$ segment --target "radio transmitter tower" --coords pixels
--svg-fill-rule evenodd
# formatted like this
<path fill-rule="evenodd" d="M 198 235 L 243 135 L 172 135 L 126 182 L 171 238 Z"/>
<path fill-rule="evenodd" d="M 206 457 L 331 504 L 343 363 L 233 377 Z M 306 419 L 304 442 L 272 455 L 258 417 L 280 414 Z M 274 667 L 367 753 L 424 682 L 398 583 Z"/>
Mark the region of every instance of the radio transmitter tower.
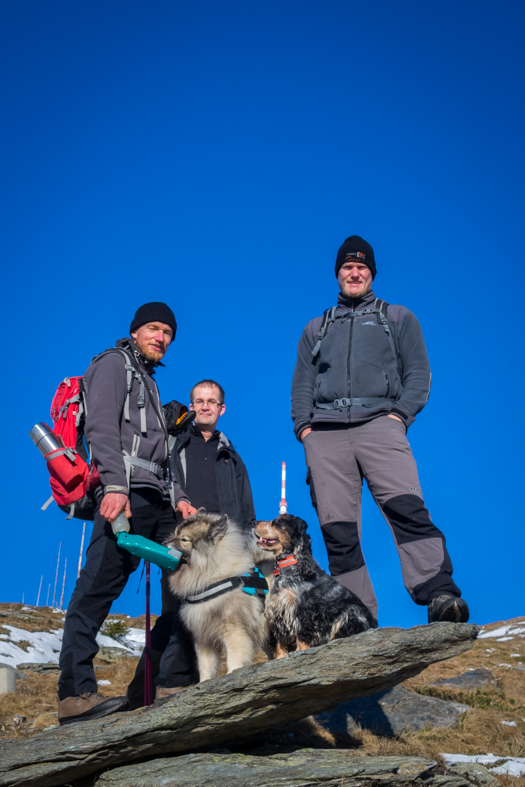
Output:
<path fill-rule="evenodd" d="M 288 508 L 286 498 L 286 462 L 282 462 L 281 487 L 281 498 L 279 506 L 279 515 L 283 514 L 287 514 Z"/>

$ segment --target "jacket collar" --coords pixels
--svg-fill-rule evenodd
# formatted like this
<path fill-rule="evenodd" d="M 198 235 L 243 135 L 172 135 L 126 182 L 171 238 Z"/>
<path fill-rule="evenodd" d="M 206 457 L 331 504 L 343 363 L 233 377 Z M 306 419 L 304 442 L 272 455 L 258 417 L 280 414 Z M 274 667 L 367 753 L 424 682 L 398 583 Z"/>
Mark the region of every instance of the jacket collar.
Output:
<path fill-rule="evenodd" d="M 217 448 L 217 455 L 222 451 L 226 451 L 233 458 L 236 453 L 233 446 L 224 433 L 217 430 L 215 434 L 219 434 L 219 438 Z M 189 443 L 191 436 L 191 430 L 194 428 L 193 425 L 185 432 L 176 438 L 175 450 L 180 453 Z"/>
<path fill-rule="evenodd" d="M 155 363 L 145 358 L 136 345 L 132 337 L 127 337 L 117 341 L 116 346 L 129 352 L 134 358 L 140 369 L 147 374 L 151 376 L 155 373 L 155 366 L 165 366 L 161 362 Z"/>
<path fill-rule="evenodd" d="M 340 291 L 337 301 L 338 307 L 344 310 L 355 310 L 370 307 L 375 301 L 376 297 L 374 291 L 372 290 L 361 298 L 346 298 Z"/>

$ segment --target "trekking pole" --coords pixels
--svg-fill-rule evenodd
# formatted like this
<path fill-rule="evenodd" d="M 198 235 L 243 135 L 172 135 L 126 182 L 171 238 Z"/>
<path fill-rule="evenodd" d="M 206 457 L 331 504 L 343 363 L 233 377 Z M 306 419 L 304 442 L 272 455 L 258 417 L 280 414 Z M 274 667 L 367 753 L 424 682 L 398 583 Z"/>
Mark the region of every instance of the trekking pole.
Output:
<path fill-rule="evenodd" d="M 150 619 L 150 562 L 145 560 L 146 596 L 145 636 L 145 666 L 144 705 L 149 706 L 153 703 L 152 694 L 152 678 L 151 655 L 151 642 Z"/>

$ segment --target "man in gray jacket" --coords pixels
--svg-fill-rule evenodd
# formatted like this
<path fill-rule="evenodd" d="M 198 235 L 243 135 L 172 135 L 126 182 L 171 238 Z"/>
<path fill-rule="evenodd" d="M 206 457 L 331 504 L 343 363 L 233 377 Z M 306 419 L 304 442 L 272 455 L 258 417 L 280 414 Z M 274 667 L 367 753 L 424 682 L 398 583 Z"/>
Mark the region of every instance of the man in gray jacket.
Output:
<path fill-rule="evenodd" d="M 292 389 L 292 413 L 296 436 L 304 445 L 312 496 L 319 518 L 328 554 L 330 571 L 339 582 L 357 595 L 377 619 L 377 602 L 361 549 L 361 494 L 363 477 L 391 529 L 399 555 L 405 587 L 417 604 L 428 605 L 428 622 L 443 620 L 463 622 L 468 620 L 468 607 L 452 578 L 452 566 L 441 531 L 433 524 L 424 502 L 416 465 L 405 433 L 427 401 L 430 389 L 430 368 L 420 325 L 414 314 L 401 305 L 390 305 L 376 297 L 371 287 L 376 270 L 373 248 L 358 235 L 345 239 L 337 254 L 335 272 L 341 290 L 336 306 L 307 324 L 300 339 Z"/>
<path fill-rule="evenodd" d="M 178 484 L 170 485 L 168 466 L 168 434 L 158 391 L 153 374 L 175 336 L 177 326 L 173 312 L 165 303 L 147 303 L 139 308 L 130 326 L 131 337 L 118 341 L 117 346 L 94 358 L 85 375 L 87 413 L 84 434 L 101 481 L 95 492 L 97 504 L 92 535 L 84 565 L 67 609 L 60 660 L 58 717 L 61 724 L 91 719 L 126 709 L 128 704 L 126 697 L 106 698 L 98 693 L 92 661 L 98 650 L 96 636 L 111 607 L 124 588 L 129 576 L 139 565 L 141 559 L 118 547 L 110 525 L 123 510 L 130 518 L 131 532 L 162 543 L 173 531 L 176 523 L 172 502 L 186 516 L 191 506 Z M 182 627 L 178 639 L 180 686 L 194 682 L 192 644 Z"/>

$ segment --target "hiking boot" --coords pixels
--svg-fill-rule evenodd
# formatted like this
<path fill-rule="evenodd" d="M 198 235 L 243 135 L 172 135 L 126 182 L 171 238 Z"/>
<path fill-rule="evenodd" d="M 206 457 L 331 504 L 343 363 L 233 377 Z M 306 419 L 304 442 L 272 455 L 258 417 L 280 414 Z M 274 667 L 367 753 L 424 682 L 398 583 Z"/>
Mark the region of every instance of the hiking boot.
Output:
<path fill-rule="evenodd" d="M 460 623 L 458 622 L 466 623 L 469 619 L 469 609 L 467 604 L 462 598 L 447 594 L 432 598 L 428 605 L 428 623 L 446 621 Z"/>
<path fill-rule="evenodd" d="M 122 696 L 107 698 L 97 692 L 86 692 L 76 696 L 68 697 L 58 701 L 58 718 L 60 725 L 103 717 L 116 712 L 124 711 L 128 709 L 128 701 L 126 697 Z"/>
<path fill-rule="evenodd" d="M 195 685 L 196 684 L 190 684 L 189 686 L 173 687 L 165 687 L 157 686 L 155 694 L 155 700 L 166 698 L 176 694 L 182 691 Z"/>

